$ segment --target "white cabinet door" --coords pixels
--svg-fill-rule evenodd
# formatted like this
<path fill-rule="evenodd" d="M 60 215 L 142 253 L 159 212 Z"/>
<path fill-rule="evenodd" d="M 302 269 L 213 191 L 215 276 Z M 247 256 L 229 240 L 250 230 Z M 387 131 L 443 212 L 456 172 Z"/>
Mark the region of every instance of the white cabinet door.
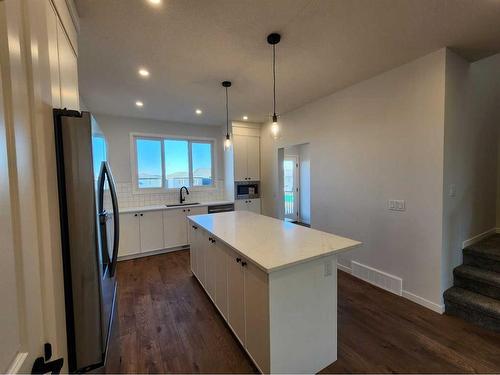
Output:
<path fill-rule="evenodd" d="M 230 250 L 228 258 L 227 268 L 228 274 L 228 322 L 242 343 L 245 344 L 245 317 L 244 294 L 244 267 L 242 267 L 242 259 L 234 251 Z"/>
<path fill-rule="evenodd" d="M 236 200 L 234 205 L 235 207 L 235 211 L 239 211 L 248 210 L 248 205 L 247 200 Z"/>
<path fill-rule="evenodd" d="M 60 78 L 61 96 L 61 106 L 64 108 L 79 110 L 79 104 L 78 79 L 77 57 L 60 22 L 57 22 L 57 35 L 59 59 Z"/>
<path fill-rule="evenodd" d="M 248 179 L 247 154 L 247 137 L 240 135 L 233 135 L 234 169 L 234 181 L 244 181 Z"/>
<path fill-rule="evenodd" d="M 140 213 L 140 234 L 141 252 L 145 252 L 162 249 L 164 248 L 163 227 L 163 211 L 151 211 L 149 212 L 144 212 Z"/>
<path fill-rule="evenodd" d="M 214 302 L 215 301 L 216 293 L 216 247 L 217 241 L 215 240 L 209 235 L 206 239 L 207 243 L 205 247 L 205 267 L 206 271 L 205 280 L 205 286 L 208 293 Z"/>
<path fill-rule="evenodd" d="M 196 215 L 206 214 L 208 213 L 208 209 L 207 206 L 199 206 L 195 207 L 188 207 L 186 210 L 186 214 L 187 216 Z"/>
<path fill-rule="evenodd" d="M 253 136 L 246 136 L 247 150 L 247 177 L 251 180 L 257 181 L 260 180 L 260 138 Z"/>
<path fill-rule="evenodd" d="M 167 248 L 186 245 L 188 243 L 186 221 L 186 216 L 185 209 L 169 209 L 163 211 L 163 221 L 164 243 L 164 247 Z"/>
<path fill-rule="evenodd" d="M 227 295 L 228 291 L 227 266 L 228 252 L 229 250 L 226 245 L 219 241 L 217 241 L 214 247 L 214 254 L 216 267 L 215 290 L 216 295 L 215 300 L 216 304 L 223 316 L 227 319 Z"/>
<path fill-rule="evenodd" d="M 119 255 L 120 257 L 123 256 L 140 253 L 141 249 L 140 237 L 139 214 L 137 213 L 125 213 L 120 215 L 120 228 Z"/>
<path fill-rule="evenodd" d="M 260 200 L 261 199 L 249 199 L 247 205 L 248 212 L 249 211 L 260 214 L 261 213 Z"/>
<path fill-rule="evenodd" d="M 245 309 L 246 339 L 245 344 L 252 358 L 257 362 L 264 373 L 270 372 L 270 340 L 269 335 L 270 331 L 269 316 L 269 294 L 268 275 L 252 263 L 248 262 L 247 264 L 244 263 Z"/>
<path fill-rule="evenodd" d="M 198 279 L 202 285 L 206 288 L 205 275 L 206 275 L 205 266 L 206 268 L 205 261 L 205 257 L 206 249 L 208 245 L 208 234 L 200 228 L 196 232 L 196 249 L 197 271 L 197 275 Z"/>
<path fill-rule="evenodd" d="M 190 235 L 189 234 L 190 248 L 190 259 L 191 269 L 193 273 L 197 276 L 198 276 L 197 265 L 198 265 L 197 256 L 197 233 L 200 229 L 195 225 L 191 224 L 189 231 Z"/>

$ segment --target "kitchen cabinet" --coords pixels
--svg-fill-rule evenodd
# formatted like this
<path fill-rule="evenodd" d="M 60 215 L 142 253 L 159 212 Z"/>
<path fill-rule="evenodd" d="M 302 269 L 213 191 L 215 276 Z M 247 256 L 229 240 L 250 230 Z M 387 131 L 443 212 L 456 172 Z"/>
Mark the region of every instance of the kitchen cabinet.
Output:
<path fill-rule="evenodd" d="M 252 180 L 256 181 L 260 180 L 260 137 L 247 135 L 237 135 L 236 133 L 233 137 L 234 163 L 234 177 L 235 181 L 247 181 Z"/>
<path fill-rule="evenodd" d="M 147 210 L 120 214 L 120 222 L 121 228 L 120 232 L 119 257 L 137 255 L 148 252 L 185 246 L 189 243 L 188 234 L 189 234 L 188 227 L 187 216 L 192 215 L 207 214 L 207 206 L 195 206 L 195 207 L 158 210 Z"/>
<path fill-rule="evenodd" d="M 243 200 L 236 200 L 235 203 L 235 210 L 238 211 L 242 211 L 244 210 L 249 211 L 260 214 L 261 213 L 260 200 L 261 199 L 247 199 Z"/>
<path fill-rule="evenodd" d="M 140 241 L 139 214 L 137 213 L 127 213 L 123 214 L 120 214 L 120 228 L 119 251 L 119 255 L 120 257 L 138 253 L 140 253 L 141 245 Z"/>
<path fill-rule="evenodd" d="M 216 298 L 216 253 L 215 249 L 217 245 L 216 244 L 216 240 L 209 236 L 203 237 L 207 242 L 203 247 L 205 250 L 204 254 L 205 266 L 205 287 L 211 299 L 215 302 Z"/>
<path fill-rule="evenodd" d="M 214 247 L 214 253 L 216 273 L 215 278 L 215 290 L 216 292 L 215 303 L 221 313 L 223 317 L 227 319 L 228 313 L 228 281 L 227 266 L 229 250 L 227 246 L 216 239 L 216 243 Z"/>
<path fill-rule="evenodd" d="M 139 220 L 141 252 L 146 252 L 163 249 L 164 248 L 163 215 L 161 211 L 151 211 L 147 212 L 143 212 L 139 213 Z"/>

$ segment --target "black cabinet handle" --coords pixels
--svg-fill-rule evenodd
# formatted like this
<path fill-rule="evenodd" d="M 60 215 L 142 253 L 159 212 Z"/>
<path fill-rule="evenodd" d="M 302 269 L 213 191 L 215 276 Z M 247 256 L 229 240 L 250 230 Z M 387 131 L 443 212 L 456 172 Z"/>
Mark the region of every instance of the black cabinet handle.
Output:
<path fill-rule="evenodd" d="M 241 258 L 237 257 L 236 260 L 237 263 L 241 262 Z"/>
<path fill-rule="evenodd" d="M 137 213 L 133 215 L 136 217 L 139 215 Z"/>
<path fill-rule="evenodd" d="M 245 261 L 244 260 L 241 264 L 241 266 L 245 267 L 246 265 L 247 267 L 247 262 Z"/>
<path fill-rule="evenodd" d="M 188 209 L 188 212 L 190 212 L 190 209 Z"/>
<path fill-rule="evenodd" d="M 212 243 L 215 243 L 217 241 L 214 239 L 212 239 Z"/>
<path fill-rule="evenodd" d="M 143 216 L 142 212 L 140 215 L 141 216 Z"/>
<path fill-rule="evenodd" d="M 183 208 L 183 212 L 186 212 L 185 208 L 184 210 Z"/>
<path fill-rule="evenodd" d="M 211 243 L 212 239 L 210 236 L 208 239 Z"/>
<path fill-rule="evenodd" d="M 194 229 L 198 229 L 198 227 L 194 225 L 192 225 L 193 230 Z"/>

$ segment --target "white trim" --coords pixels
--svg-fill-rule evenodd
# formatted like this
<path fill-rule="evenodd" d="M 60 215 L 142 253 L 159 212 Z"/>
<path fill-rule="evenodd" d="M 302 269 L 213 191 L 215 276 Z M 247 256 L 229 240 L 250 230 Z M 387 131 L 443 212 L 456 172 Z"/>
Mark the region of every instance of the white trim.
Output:
<path fill-rule="evenodd" d="M 340 264 L 337 260 L 337 268 L 347 273 L 352 274 L 352 269 L 350 267 Z"/>
<path fill-rule="evenodd" d="M 474 236 L 462 242 L 462 248 L 463 249 L 475 243 L 476 243 L 492 234 L 497 233 L 499 233 L 499 228 L 492 228 L 484 232 Z"/>
<path fill-rule="evenodd" d="M 404 289 L 401 296 L 405 298 L 420 305 L 440 314 L 444 314 L 445 308 L 444 304 L 437 304 L 422 297 L 414 294 L 405 290 Z"/>
<path fill-rule="evenodd" d="M 28 353 L 26 352 L 18 352 L 15 358 L 14 359 L 6 372 L 8 374 L 14 374 L 19 373 L 28 355 Z"/>
<path fill-rule="evenodd" d="M 154 250 L 146 252 L 141 252 L 122 256 L 118 256 L 117 261 L 124 261 L 139 258 L 157 255 L 167 253 L 183 250 L 185 250 L 189 249 L 189 245 L 187 243 L 186 245 L 182 245 L 169 248 Z"/>
<path fill-rule="evenodd" d="M 443 314 L 445 310 L 444 304 L 437 304 L 422 297 L 412 293 L 403 289 L 401 296 L 402 297 L 411 301 L 419 305 L 429 309 L 439 314 Z M 352 269 L 349 267 L 341 264 L 337 261 L 337 268 L 347 273 L 352 274 Z M 377 285 L 371 284 L 381 289 L 385 289 Z M 352 275 L 366 282 L 369 282 L 362 279 L 355 275 Z"/>

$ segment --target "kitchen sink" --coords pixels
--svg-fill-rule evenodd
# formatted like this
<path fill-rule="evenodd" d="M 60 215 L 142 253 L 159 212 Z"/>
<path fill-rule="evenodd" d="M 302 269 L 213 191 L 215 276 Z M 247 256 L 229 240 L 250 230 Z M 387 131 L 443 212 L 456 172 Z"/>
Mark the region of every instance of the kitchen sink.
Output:
<path fill-rule="evenodd" d="M 167 204 L 166 207 L 180 207 L 187 206 L 198 205 L 201 203 L 197 202 L 192 202 L 194 203 L 187 203 L 171 204 Z"/>

